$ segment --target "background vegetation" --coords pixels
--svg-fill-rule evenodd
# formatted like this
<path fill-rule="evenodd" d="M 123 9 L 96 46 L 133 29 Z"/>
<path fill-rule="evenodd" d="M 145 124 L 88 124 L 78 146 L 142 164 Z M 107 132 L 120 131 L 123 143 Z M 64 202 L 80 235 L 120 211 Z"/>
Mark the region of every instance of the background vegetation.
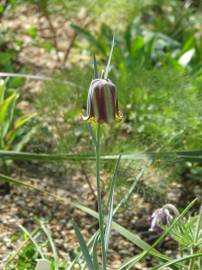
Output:
<path fill-rule="evenodd" d="M 137 199 L 146 206 L 150 202 L 150 207 L 147 213 L 161 204 L 168 202 L 174 203 L 180 208 L 185 208 L 189 201 L 197 196 L 201 200 L 201 163 L 189 158 L 182 163 L 176 158 L 169 158 L 168 153 L 196 150 L 201 150 L 202 121 L 202 5 L 201 1 L 163 0 L 128 0 L 81 1 L 51 0 L 40 1 L 36 0 L 6 0 L 0 3 L 0 76 L 2 80 L 0 86 L 0 151 L 10 150 L 53 154 L 70 153 L 74 155 L 93 153 L 93 146 L 88 127 L 83 121 L 81 115 L 85 114 L 87 93 L 90 81 L 93 77 L 93 54 L 96 54 L 99 75 L 106 64 L 110 49 L 113 34 L 115 34 L 115 44 L 109 76 L 117 85 L 120 107 L 123 116 L 123 120 L 104 127 L 102 135 L 102 154 L 166 153 L 166 158 L 155 158 L 148 164 L 143 160 L 125 160 L 121 164 L 115 195 L 117 201 L 123 199 L 139 173 L 140 177 L 123 205 L 129 207 L 139 217 L 145 216 L 138 209 L 134 209 L 134 203 Z M 79 164 L 69 160 L 54 163 L 50 166 L 48 162 L 40 163 L 33 161 L 8 161 L 3 157 L 0 164 L 2 174 L 9 176 L 27 177 L 20 170 L 25 170 L 40 179 L 43 174 L 54 175 L 53 184 L 72 189 L 71 181 L 77 173 L 84 178 L 92 196 L 95 200 L 94 181 L 94 164 L 89 161 Z M 24 269 L 31 266 L 38 253 L 33 245 L 25 247 L 17 269 Z M 114 165 L 114 160 L 103 161 L 103 199 L 110 187 L 109 173 Z M 9 191 L 8 185 L 0 187 L 2 196 Z M 30 253 L 30 261 L 26 263 L 26 255 Z"/>

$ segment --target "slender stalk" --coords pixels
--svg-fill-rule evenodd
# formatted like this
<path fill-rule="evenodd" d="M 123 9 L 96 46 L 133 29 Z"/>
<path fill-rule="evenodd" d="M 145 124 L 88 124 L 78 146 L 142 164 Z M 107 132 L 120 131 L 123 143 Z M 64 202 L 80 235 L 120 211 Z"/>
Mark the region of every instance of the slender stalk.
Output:
<path fill-rule="evenodd" d="M 196 243 L 198 241 L 199 235 L 202 225 L 202 204 L 199 211 L 199 217 L 196 230 L 195 241 Z"/>
<path fill-rule="evenodd" d="M 189 267 L 188 270 L 195 270 L 195 258 L 193 257 L 190 261 Z M 195 254 L 194 249 L 192 246 L 191 251 L 191 255 L 194 255 Z"/>
<path fill-rule="evenodd" d="M 198 248 L 197 247 L 197 243 L 201 227 L 202 221 L 202 205 L 200 208 L 198 222 L 197 224 L 195 237 L 194 244 L 191 249 L 191 255 L 195 255 L 193 254 L 197 253 Z M 195 262 L 196 258 L 194 257 L 193 257 L 190 262 L 189 266 L 189 270 L 194 270 L 195 268 Z"/>
<path fill-rule="evenodd" d="M 96 148 L 95 146 L 96 154 L 96 181 L 97 189 L 98 205 L 99 221 L 100 235 L 101 239 L 102 255 L 102 262 L 103 270 L 106 270 L 106 256 L 105 252 L 104 233 L 104 220 L 102 206 L 101 186 L 100 183 L 100 126 L 98 123 L 97 127 L 96 142 Z"/>

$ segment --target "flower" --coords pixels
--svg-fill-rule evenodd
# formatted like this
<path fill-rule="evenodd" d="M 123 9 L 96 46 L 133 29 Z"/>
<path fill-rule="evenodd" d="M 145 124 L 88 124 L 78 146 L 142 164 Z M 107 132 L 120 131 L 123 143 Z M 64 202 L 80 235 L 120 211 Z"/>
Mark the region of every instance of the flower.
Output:
<path fill-rule="evenodd" d="M 150 221 L 150 231 L 154 231 L 159 233 L 162 231 L 161 227 L 166 225 L 170 225 L 173 219 L 179 215 L 179 212 L 175 206 L 171 204 L 166 204 L 161 208 L 159 208 L 155 210 L 151 217 L 149 221 Z"/>
<path fill-rule="evenodd" d="M 104 123 L 108 123 L 108 124 L 112 122 L 116 119 L 120 119 L 121 118 L 119 113 L 118 104 L 118 100 L 116 86 L 113 84 L 111 80 L 107 79 L 94 79 L 91 83 L 89 89 L 87 101 L 87 116 L 83 116 L 83 119 L 86 120 L 90 121 L 94 121 L 101 124 Z"/>

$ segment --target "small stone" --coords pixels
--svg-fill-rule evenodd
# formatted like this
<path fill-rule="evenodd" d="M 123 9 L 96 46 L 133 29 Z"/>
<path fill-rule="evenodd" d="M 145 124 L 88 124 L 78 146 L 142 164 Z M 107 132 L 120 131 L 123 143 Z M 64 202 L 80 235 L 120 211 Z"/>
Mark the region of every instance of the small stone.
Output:
<path fill-rule="evenodd" d="M 45 259 L 39 259 L 36 266 L 35 270 L 50 270 L 51 265 L 50 261 L 49 261 Z"/>

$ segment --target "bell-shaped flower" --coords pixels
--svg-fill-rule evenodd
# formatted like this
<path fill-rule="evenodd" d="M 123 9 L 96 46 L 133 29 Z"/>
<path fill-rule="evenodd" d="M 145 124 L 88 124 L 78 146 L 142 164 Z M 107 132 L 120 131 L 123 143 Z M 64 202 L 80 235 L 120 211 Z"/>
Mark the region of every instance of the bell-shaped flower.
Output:
<path fill-rule="evenodd" d="M 154 231 L 159 233 L 162 232 L 162 226 L 169 225 L 170 225 L 173 219 L 179 215 L 179 212 L 175 206 L 171 204 L 166 204 L 161 208 L 156 209 L 152 215 L 149 220 L 150 224 L 150 231 Z"/>
<path fill-rule="evenodd" d="M 108 124 L 112 122 L 116 119 L 120 119 L 121 118 L 118 107 L 118 99 L 116 87 L 109 79 L 94 79 L 91 83 L 89 89 L 87 101 L 87 115 L 82 117 L 84 118 L 82 119 L 102 124 L 102 123 L 106 123 Z"/>

